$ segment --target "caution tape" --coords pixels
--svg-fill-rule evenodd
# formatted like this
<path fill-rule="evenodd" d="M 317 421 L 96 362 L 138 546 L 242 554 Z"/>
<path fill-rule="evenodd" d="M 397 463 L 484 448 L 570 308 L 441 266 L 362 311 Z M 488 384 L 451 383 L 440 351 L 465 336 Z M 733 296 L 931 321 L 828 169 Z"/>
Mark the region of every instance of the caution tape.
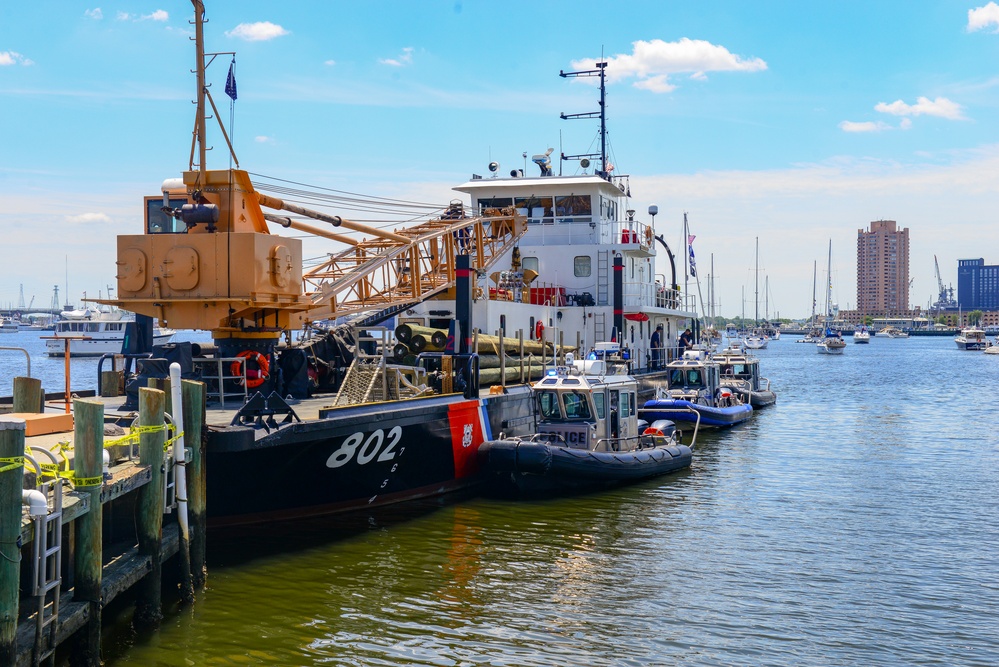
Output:
<path fill-rule="evenodd" d="M 24 464 L 24 457 L 0 457 L 0 464 L 7 464 L 0 466 L 0 473 L 17 469 L 18 468 L 23 468 Z"/>

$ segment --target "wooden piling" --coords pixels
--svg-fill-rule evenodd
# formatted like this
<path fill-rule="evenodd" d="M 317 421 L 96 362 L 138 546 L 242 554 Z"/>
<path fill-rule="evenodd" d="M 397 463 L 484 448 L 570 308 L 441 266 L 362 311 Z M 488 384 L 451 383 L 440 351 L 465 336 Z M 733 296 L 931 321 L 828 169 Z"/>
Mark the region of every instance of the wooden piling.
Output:
<path fill-rule="evenodd" d="M 77 635 L 74 657 L 74 665 L 98 666 L 102 664 L 100 651 L 102 624 L 101 615 L 102 557 L 102 532 L 103 526 L 101 498 L 103 483 L 103 438 L 104 406 L 100 401 L 75 399 L 74 404 L 74 465 L 75 489 L 77 493 L 89 496 L 89 511 L 76 520 L 74 558 L 75 576 L 74 601 L 86 602 L 89 608 L 88 621 Z"/>
<path fill-rule="evenodd" d="M 44 394 L 42 388 L 42 384 L 40 379 L 27 377 L 15 377 L 13 380 L 13 412 L 18 413 L 38 413 L 42 412 L 44 401 Z"/>
<path fill-rule="evenodd" d="M 100 396 L 105 397 L 116 397 L 121 395 L 121 388 L 123 380 L 123 371 L 112 370 L 110 371 L 102 371 L 100 381 Z"/>
<path fill-rule="evenodd" d="M 141 433 L 139 442 L 140 464 L 150 466 L 150 480 L 139 492 L 137 511 L 138 548 L 140 554 L 151 557 L 150 570 L 137 587 L 137 597 L 133 623 L 138 628 L 156 628 L 162 619 L 161 587 L 162 583 L 162 565 L 161 561 L 165 463 L 164 450 L 165 437 L 164 418 L 165 395 L 163 391 L 147 388 L 139 388 L 139 426 L 152 429 Z"/>
<path fill-rule="evenodd" d="M 19 597 L 20 557 L 18 543 L 21 526 L 21 493 L 23 481 L 23 456 L 25 448 L 25 421 L 8 418 L 0 421 L 0 557 L 0 635 L 0 665 L 14 665 L 16 661 L 16 637 Z"/>
<path fill-rule="evenodd" d="M 524 333 L 523 329 L 519 329 L 517 335 L 520 360 L 520 383 L 524 384 Z"/>
<path fill-rule="evenodd" d="M 207 533 L 206 492 L 204 466 L 203 425 L 205 421 L 205 409 L 206 396 L 204 383 L 182 380 L 183 421 L 185 432 L 185 443 L 190 452 L 187 462 L 187 488 L 190 525 L 190 566 L 193 588 L 197 590 L 204 588 L 206 577 L 206 537 Z"/>

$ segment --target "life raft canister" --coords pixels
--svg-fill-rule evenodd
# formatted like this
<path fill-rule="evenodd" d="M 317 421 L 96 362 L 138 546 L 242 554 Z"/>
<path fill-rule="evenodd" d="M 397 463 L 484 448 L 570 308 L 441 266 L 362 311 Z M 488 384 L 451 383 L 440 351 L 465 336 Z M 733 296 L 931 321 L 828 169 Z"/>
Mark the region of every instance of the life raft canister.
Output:
<path fill-rule="evenodd" d="M 240 366 L 246 362 L 242 360 L 254 359 L 258 367 L 258 370 L 246 369 L 246 386 L 249 388 L 254 388 L 263 384 L 269 378 L 269 361 L 267 356 L 259 352 L 252 350 L 246 350 L 235 355 L 240 359 L 232 362 L 230 369 L 231 374 L 237 376 L 241 376 L 241 371 Z"/>

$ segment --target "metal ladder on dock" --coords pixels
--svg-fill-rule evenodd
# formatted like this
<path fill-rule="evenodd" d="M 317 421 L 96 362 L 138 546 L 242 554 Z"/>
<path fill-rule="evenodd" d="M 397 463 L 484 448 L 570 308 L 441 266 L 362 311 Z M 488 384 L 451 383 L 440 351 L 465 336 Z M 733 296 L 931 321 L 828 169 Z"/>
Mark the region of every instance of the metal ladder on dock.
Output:
<path fill-rule="evenodd" d="M 51 508 L 47 516 L 35 518 L 33 543 L 34 577 L 33 593 L 38 601 L 35 638 L 32 656 L 32 664 L 37 666 L 45 662 L 51 664 L 57 645 L 56 639 L 61 589 L 63 505 L 62 479 L 57 479 L 40 485 L 39 489 L 46 497 Z"/>

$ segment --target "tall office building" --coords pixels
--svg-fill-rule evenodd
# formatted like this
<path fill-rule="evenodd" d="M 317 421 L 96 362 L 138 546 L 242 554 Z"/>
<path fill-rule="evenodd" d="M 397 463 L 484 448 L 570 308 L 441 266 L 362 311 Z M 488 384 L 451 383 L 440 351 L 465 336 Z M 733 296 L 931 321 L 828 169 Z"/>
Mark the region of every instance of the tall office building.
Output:
<path fill-rule="evenodd" d="M 979 259 L 970 259 L 958 260 L 958 304 L 964 311 L 975 310 L 999 310 L 999 265 L 984 265 L 984 259 Z"/>
<path fill-rule="evenodd" d="M 868 231 L 858 230 L 857 251 L 857 310 L 865 316 L 905 316 L 909 311 L 909 228 L 898 230 L 896 221 L 888 220 L 871 221 Z"/>

